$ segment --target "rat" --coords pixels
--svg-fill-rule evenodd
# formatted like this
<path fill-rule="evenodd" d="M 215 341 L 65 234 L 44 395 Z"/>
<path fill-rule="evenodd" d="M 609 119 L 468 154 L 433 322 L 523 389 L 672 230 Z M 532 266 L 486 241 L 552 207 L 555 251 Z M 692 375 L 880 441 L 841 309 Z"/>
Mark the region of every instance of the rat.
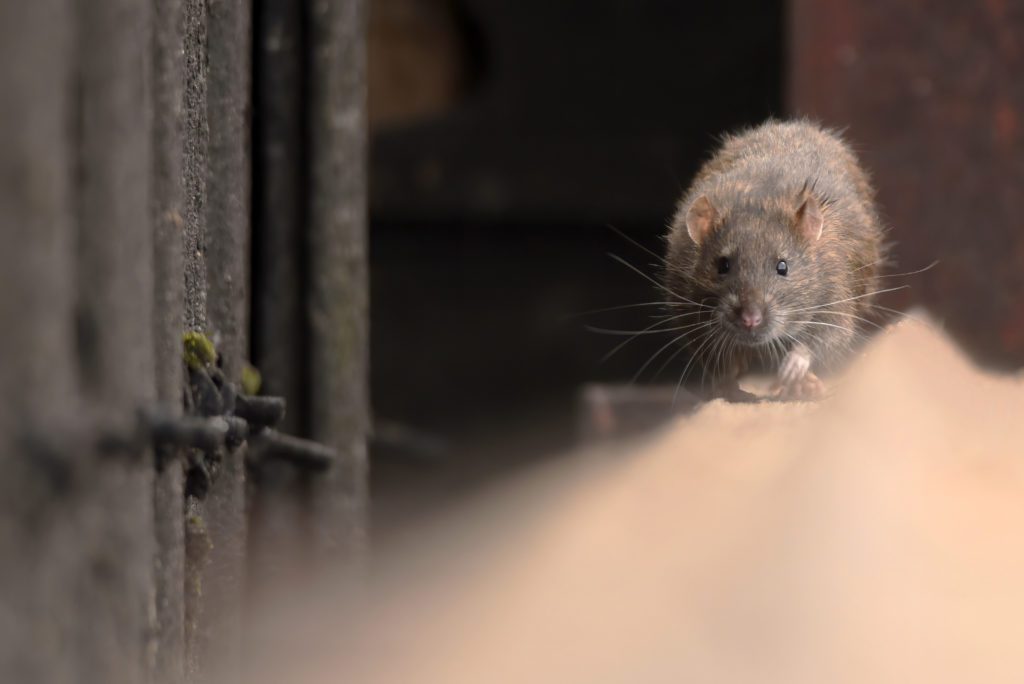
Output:
<path fill-rule="evenodd" d="M 759 126 L 727 137 L 700 170 L 679 202 L 669 228 L 662 284 L 670 304 L 666 321 L 683 334 L 679 337 L 710 383 L 713 396 L 734 400 L 756 399 L 739 388 L 738 379 L 754 366 L 775 373 L 773 394 L 784 399 L 816 399 L 825 393 L 819 375 L 834 369 L 852 354 L 873 320 L 871 301 L 887 251 L 873 186 L 849 145 L 836 133 L 807 120 L 785 121 L 771 120 Z"/>

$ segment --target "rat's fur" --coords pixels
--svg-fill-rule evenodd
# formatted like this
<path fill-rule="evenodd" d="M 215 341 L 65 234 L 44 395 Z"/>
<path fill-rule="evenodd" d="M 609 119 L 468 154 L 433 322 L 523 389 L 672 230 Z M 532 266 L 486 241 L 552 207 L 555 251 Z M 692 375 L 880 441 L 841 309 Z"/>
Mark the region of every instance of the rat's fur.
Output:
<path fill-rule="evenodd" d="M 664 282 L 678 326 L 693 325 L 682 340 L 714 386 L 735 386 L 735 378 L 756 362 L 780 371 L 780 393 L 800 396 L 799 385 L 848 356 L 871 316 L 870 293 L 877 291 L 877 273 L 885 258 L 883 234 L 870 181 L 848 145 L 837 134 L 807 121 L 771 122 L 726 138 L 711 160 L 706 163 L 680 201 L 667 238 Z M 752 334 L 736 324 L 738 311 L 745 302 L 753 302 L 764 311 L 764 323 Z M 686 224 L 704 204 L 703 197 L 713 206 L 713 221 L 704 235 L 696 228 L 699 245 Z M 820 237 L 801 228 L 801 206 L 817 215 Z M 718 262 L 724 256 L 731 262 L 729 273 L 719 275 Z M 789 272 L 784 278 L 776 272 L 779 260 L 785 260 Z M 805 363 L 794 371 L 794 358 L 801 356 Z"/>

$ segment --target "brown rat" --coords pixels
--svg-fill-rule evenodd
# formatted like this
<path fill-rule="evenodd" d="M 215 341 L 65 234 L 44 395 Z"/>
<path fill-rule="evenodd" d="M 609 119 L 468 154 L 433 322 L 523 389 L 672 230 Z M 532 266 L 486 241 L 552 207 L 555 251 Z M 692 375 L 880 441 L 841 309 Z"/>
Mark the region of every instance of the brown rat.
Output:
<path fill-rule="evenodd" d="M 816 374 L 830 369 L 847 357 L 872 321 L 870 299 L 877 289 L 876 278 L 886 254 L 873 188 L 849 146 L 835 133 L 807 121 L 771 122 L 727 138 L 700 171 L 680 201 L 667 238 L 664 285 L 673 304 L 668 319 L 682 334 L 680 339 L 710 381 L 716 395 L 732 398 L 750 398 L 738 389 L 737 379 L 754 364 L 776 373 L 776 394 L 788 398 L 808 398 L 820 395 L 822 386 Z"/>

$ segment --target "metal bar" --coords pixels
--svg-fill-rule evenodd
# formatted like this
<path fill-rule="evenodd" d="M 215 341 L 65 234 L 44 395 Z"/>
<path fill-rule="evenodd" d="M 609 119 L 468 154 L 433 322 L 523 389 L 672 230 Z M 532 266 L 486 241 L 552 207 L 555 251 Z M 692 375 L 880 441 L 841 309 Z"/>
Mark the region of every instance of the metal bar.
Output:
<path fill-rule="evenodd" d="M 150 223 L 151 115 L 149 91 L 150 5 L 143 0 L 101 0 L 76 6 L 77 26 L 75 143 L 79 151 L 75 172 L 77 217 L 76 342 L 80 391 L 93 425 L 122 425 L 134 418 L 137 408 L 155 400 L 153 322 L 153 231 Z M 147 459 L 103 458 L 83 475 L 75 500 L 75 549 L 79 556 L 66 564 L 77 574 L 72 647 L 61 652 L 79 667 L 77 679 L 94 682 L 136 682 L 148 675 L 146 660 L 153 590 L 153 488 L 151 462 Z"/>
<path fill-rule="evenodd" d="M 339 463 L 314 484 L 314 536 L 322 552 L 356 560 L 362 554 L 366 532 L 368 467 L 366 441 L 369 426 L 368 383 L 368 297 L 366 215 L 366 55 L 367 3 L 363 0 L 311 0 L 309 8 L 309 220 L 307 250 L 309 266 L 308 300 L 310 327 L 310 437 L 337 450 Z"/>
<path fill-rule="evenodd" d="M 184 327 L 184 274 L 183 243 L 185 220 L 183 177 L 184 125 L 183 107 L 184 69 L 184 8 L 182 0 L 150 0 L 153 14 L 151 38 L 151 78 L 153 99 L 151 217 L 154 234 L 154 305 L 153 328 L 155 363 L 156 399 L 171 412 L 170 418 L 181 417 L 182 377 L 181 333 Z M 157 684 L 178 684 L 184 682 L 185 568 L 184 535 L 184 472 L 178 454 L 180 446 L 167 446 L 157 455 L 153 497 L 155 548 L 154 572 L 155 606 L 153 633 L 154 647 L 151 678 Z"/>
<path fill-rule="evenodd" d="M 250 104 L 250 8 L 247 0 L 207 0 L 207 69 L 206 111 L 209 134 L 205 182 L 206 330 L 216 344 L 222 369 L 229 382 L 237 383 L 248 351 L 248 310 L 249 173 L 247 112 Z M 196 616 L 197 639 L 193 656 L 200 680 L 209 678 L 215 665 L 222 682 L 237 678 L 240 668 L 241 615 L 245 589 L 245 554 L 246 544 L 244 447 L 225 451 L 207 497 L 197 507 L 211 546 L 200 574 L 202 605 Z"/>
<path fill-rule="evenodd" d="M 207 298 L 205 245 L 207 220 L 205 209 L 207 180 L 208 130 L 206 101 L 207 95 L 207 20 L 205 0 L 183 0 L 185 13 L 184 38 L 185 85 L 183 99 L 184 139 L 183 166 L 183 181 L 185 192 L 185 222 L 183 238 L 185 299 L 185 327 L 190 330 L 204 330 L 206 326 L 206 304 Z M 185 680 L 192 682 L 198 679 L 203 638 L 203 584 L 208 558 L 209 539 L 198 509 L 198 502 L 186 500 L 185 543 Z"/>
<path fill-rule="evenodd" d="M 24 426 L 36 427 L 68 420 L 76 412 L 73 333 L 73 227 L 71 175 L 74 154 L 67 138 L 74 20 L 71 0 L 40 0 L 28 3 L 0 2 L 0 90 L 3 100 L 3 124 L 0 129 L 0 233 L 5 246 L 0 251 L 0 269 L 4 284 L 0 293 L 0 399 L 0 518 L 11 523 L 0 540 L 0 606 L 0 681 L 72 681 L 75 677 L 75 665 L 55 657 L 72 636 L 70 624 L 53 624 L 49 616 L 66 614 L 68 602 L 74 599 L 70 569 L 55 564 L 63 540 L 72 538 L 73 523 L 54 520 L 45 515 L 50 492 L 67 482 L 64 472 L 31 454 L 19 434 Z"/>

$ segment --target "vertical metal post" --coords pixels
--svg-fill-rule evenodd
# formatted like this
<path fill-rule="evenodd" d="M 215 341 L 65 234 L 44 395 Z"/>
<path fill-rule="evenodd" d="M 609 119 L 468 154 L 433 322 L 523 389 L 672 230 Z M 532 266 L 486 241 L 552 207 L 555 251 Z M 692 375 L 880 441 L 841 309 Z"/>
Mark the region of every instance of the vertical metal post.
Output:
<path fill-rule="evenodd" d="M 70 487 L 70 470 L 47 450 L 33 449 L 33 435 L 72 420 L 76 411 L 73 314 L 74 270 L 71 168 L 75 157 L 68 135 L 74 13 L 70 0 L 40 0 L 30 3 L 0 2 L 0 107 L 3 123 L 0 130 L 0 265 L 4 286 L 0 290 L 0 397 L 0 521 L 0 617 L 0 681 L 71 681 L 74 665 L 54 657 L 71 639 L 74 626 L 71 619 L 52 625 L 49 615 L 67 615 L 72 595 L 67 586 L 68 568 L 52 564 L 61 558 L 60 543 L 72 537 L 73 524 L 53 515 L 51 497 Z"/>
<path fill-rule="evenodd" d="M 368 385 L 368 309 L 366 166 L 366 52 L 367 6 L 366 0 L 311 0 L 309 26 L 309 221 L 308 234 L 310 351 L 309 412 L 311 437 L 337 449 L 341 462 L 315 484 L 314 506 L 317 546 L 327 553 L 354 559 L 361 553 L 366 537 L 368 464 L 366 442 L 369 426 Z"/>
<path fill-rule="evenodd" d="M 207 0 L 207 35 L 206 112 L 209 133 L 205 182 L 205 225 L 206 329 L 216 344 L 225 375 L 230 381 L 238 382 L 248 347 L 249 153 L 249 128 L 247 116 L 250 99 L 250 8 L 247 0 Z M 241 611 L 244 596 L 246 533 L 245 508 L 245 447 L 225 452 L 216 478 L 198 509 L 210 544 L 208 560 L 201 574 L 203 607 L 197 616 L 196 662 L 201 678 L 208 677 L 216 665 L 219 676 L 232 677 L 240 668 Z"/>
<path fill-rule="evenodd" d="M 154 340 L 156 395 L 159 403 L 174 415 L 180 415 L 182 400 L 182 361 L 181 338 L 184 325 L 184 203 L 182 158 L 184 147 L 183 93 L 184 79 L 184 8 L 182 0 L 151 0 L 153 19 L 151 43 L 151 77 L 153 99 L 151 217 L 154 234 Z M 152 679 L 156 684 L 179 684 L 184 682 L 185 561 L 184 542 L 184 476 L 179 453 L 156 453 L 153 511 L 154 515 L 156 552 L 154 567 L 155 597 L 154 653 Z"/>
<path fill-rule="evenodd" d="M 155 399 L 153 325 L 153 233 L 150 223 L 150 130 L 149 67 L 150 7 L 146 0 L 104 0 L 77 6 L 76 105 L 75 126 L 78 157 L 75 167 L 77 228 L 76 311 L 76 341 L 83 416 L 92 424 L 94 446 L 84 445 L 77 458 L 88 458 L 94 466 L 79 481 L 76 529 L 81 556 L 72 586 L 78 598 L 69 609 L 79 625 L 69 659 L 77 664 L 82 682 L 137 682 L 147 675 L 149 666 L 144 655 L 153 609 L 153 491 L 151 454 L 132 453 L 113 459 L 100 448 L 104 430 L 130 431 L 136 419 L 136 410 Z"/>
<path fill-rule="evenodd" d="M 209 133 L 207 114 L 207 17 L 205 0 L 183 0 L 184 12 L 183 47 L 184 57 L 184 86 L 183 99 L 184 141 L 182 179 L 185 193 L 184 202 L 183 252 L 184 262 L 184 323 L 187 330 L 205 330 L 207 318 L 206 232 L 207 164 Z M 186 681 L 195 681 L 199 675 L 206 620 L 204 616 L 204 582 L 210 542 L 196 502 L 192 502 L 184 523 L 185 539 L 185 623 L 184 628 Z"/>

